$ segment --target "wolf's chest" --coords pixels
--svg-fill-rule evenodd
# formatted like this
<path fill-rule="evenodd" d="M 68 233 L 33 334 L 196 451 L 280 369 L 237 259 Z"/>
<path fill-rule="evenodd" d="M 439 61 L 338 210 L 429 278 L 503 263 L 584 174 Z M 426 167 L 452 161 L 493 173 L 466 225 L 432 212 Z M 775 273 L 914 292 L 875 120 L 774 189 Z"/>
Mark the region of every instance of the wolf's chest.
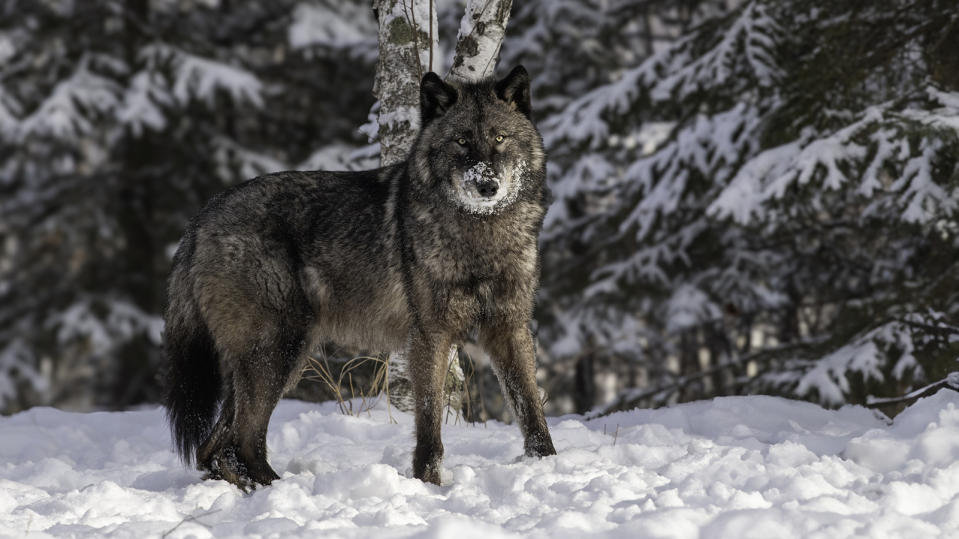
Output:
<path fill-rule="evenodd" d="M 458 287 L 476 290 L 478 294 L 496 288 L 497 283 L 535 278 L 536 247 L 510 249 L 464 241 L 449 248 L 441 250 L 420 249 L 413 261 L 412 271 L 436 283 L 450 283 Z"/>

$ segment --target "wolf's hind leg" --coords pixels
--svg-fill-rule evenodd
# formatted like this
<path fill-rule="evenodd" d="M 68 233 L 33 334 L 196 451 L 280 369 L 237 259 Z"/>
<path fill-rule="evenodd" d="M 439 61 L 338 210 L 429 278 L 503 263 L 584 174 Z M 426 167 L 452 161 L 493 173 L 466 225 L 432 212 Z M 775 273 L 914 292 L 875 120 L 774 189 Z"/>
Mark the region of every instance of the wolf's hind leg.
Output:
<path fill-rule="evenodd" d="M 525 324 L 510 325 L 496 325 L 483 328 L 480 333 L 481 343 L 489 354 L 504 395 L 515 416 L 524 438 L 525 454 L 529 456 L 544 456 L 556 454 L 547 426 L 538 388 L 535 381 L 535 361 L 532 337 Z"/>
<path fill-rule="evenodd" d="M 305 338 L 310 319 L 305 310 L 294 308 L 297 304 L 294 298 L 285 312 L 274 309 L 258 308 L 252 305 L 234 315 L 219 317 L 223 324 L 218 324 L 217 342 L 222 361 L 225 383 L 225 396 L 218 419 L 209 436 L 197 451 L 197 465 L 208 472 L 207 478 L 223 479 L 245 490 L 268 484 L 279 477 L 267 462 L 266 435 L 270 417 L 285 389 L 299 374 L 306 346 Z"/>
<path fill-rule="evenodd" d="M 251 483 L 267 485 L 279 477 L 267 462 L 266 438 L 269 421 L 273 411 L 287 386 L 293 378 L 298 376 L 302 356 L 305 352 L 305 326 L 291 324 L 278 327 L 268 332 L 269 338 L 263 343 L 247 352 L 248 358 L 236 365 L 233 378 L 235 387 L 235 420 L 232 427 L 236 456 L 241 474 Z"/>

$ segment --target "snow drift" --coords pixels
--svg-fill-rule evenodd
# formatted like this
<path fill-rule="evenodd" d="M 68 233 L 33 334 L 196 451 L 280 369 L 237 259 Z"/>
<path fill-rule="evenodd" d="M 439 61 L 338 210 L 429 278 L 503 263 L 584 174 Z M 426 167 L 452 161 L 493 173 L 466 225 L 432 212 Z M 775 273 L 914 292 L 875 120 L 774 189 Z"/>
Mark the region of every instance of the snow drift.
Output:
<path fill-rule="evenodd" d="M 199 473 L 182 467 L 172 452 L 162 410 L 77 414 L 41 407 L 0 420 L 0 536 L 141 537 L 457 537 L 676 537 L 929 537 L 959 534 L 959 393 L 946 390 L 916 403 L 892 421 L 859 406 L 828 411 L 813 404 L 769 397 L 722 398 L 655 410 L 636 410 L 589 421 L 575 415 L 549 419 L 559 456 L 542 459 L 521 458 L 522 440 L 517 427 L 498 423 L 445 425 L 444 487 L 435 487 L 411 478 L 412 417 L 380 408 L 360 417 L 341 415 L 333 403 L 318 405 L 284 400 L 274 414 L 268 438 L 272 463 L 283 479 L 248 496 L 223 481 L 201 481 Z"/>

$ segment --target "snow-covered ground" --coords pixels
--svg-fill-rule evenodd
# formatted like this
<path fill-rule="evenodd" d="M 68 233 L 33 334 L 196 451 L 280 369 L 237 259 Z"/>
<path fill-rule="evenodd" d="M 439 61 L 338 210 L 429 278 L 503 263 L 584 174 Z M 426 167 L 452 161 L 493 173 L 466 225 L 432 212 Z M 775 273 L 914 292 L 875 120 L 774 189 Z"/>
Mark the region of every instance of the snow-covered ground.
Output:
<path fill-rule="evenodd" d="M 944 390 L 911 406 L 891 424 L 863 407 L 826 410 L 811 404 L 768 397 L 725 398 L 655 410 L 638 410 L 593 420 L 570 416 L 549 420 L 559 456 L 542 459 L 517 458 L 523 451 L 518 428 L 497 423 L 445 425 L 444 487 L 427 485 L 410 478 L 412 419 L 393 411 L 394 424 L 383 409 L 361 417 L 342 416 L 334 405 L 283 401 L 273 416 L 268 440 L 272 462 L 282 479 L 247 496 L 223 481 L 201 481 L 199 473 L 182 467 L 171 452 L 161 410 L 81 414 L 40 408 L 0 419 L 0 535 L 47 537 L 215 537 L 236 536 L 309 537 L 451 537 L 457 539 L 511 537 L 675 537 L 679 538 L 888 537 L 956 537 L 959 531 L 959 393 Z"/>

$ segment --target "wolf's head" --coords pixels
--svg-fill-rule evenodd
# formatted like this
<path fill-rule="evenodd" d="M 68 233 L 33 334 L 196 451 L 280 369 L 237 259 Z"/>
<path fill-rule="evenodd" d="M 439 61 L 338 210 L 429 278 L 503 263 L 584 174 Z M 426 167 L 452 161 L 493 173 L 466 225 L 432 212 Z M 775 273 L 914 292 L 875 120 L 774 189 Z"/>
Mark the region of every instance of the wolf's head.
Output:
<path fill-rule="evenodd" d="M 545 155 L 541 137 L 531 121 L 529 76 L 523 66 L 517 66 L 502 80 L 487 80 L 474 83 L 446 83 L 433 73 L 427 73 L 422 79 L 420 91 L 421 131 L 412 155 L 412 164 L 416 168 L 418 187 L 441 192 L 458 207 L 470 213 L 482 215 L 497 214 L 521 199 L 540 201 L 545 177 Z"/>

